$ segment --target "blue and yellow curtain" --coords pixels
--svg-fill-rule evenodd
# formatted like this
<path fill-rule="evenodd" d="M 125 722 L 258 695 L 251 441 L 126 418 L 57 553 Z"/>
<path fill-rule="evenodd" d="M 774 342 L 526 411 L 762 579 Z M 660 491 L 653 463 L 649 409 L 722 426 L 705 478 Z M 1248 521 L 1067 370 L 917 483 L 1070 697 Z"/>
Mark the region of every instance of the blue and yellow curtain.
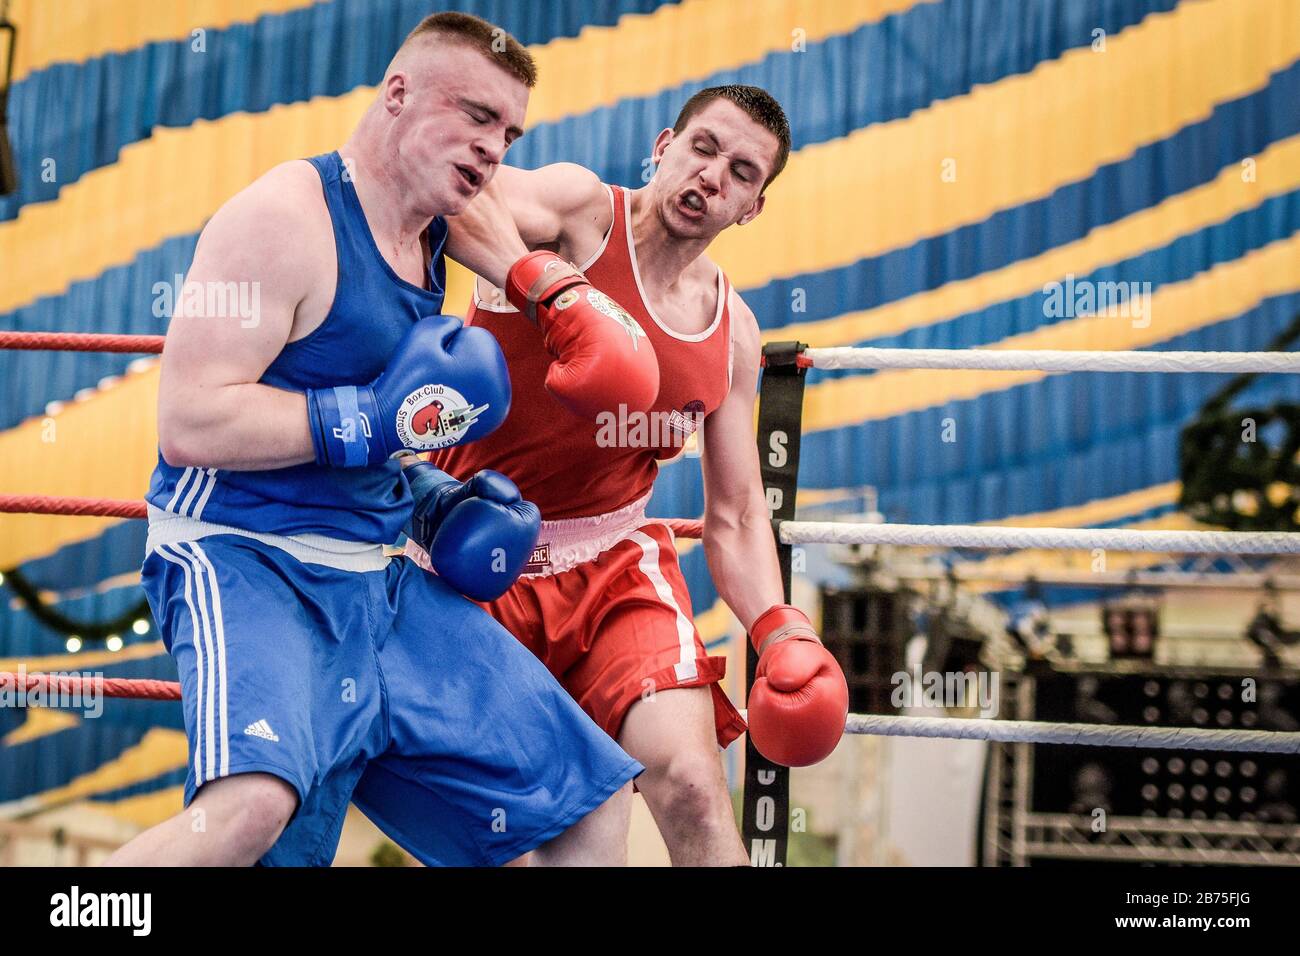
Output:
<path fill-rule="evenodd" d="M 432 9 L 463 9 L 503 24 L 536 52 L 542 72 L 525 135 L 509 158 L 520 167 L 576 160 L 614 183 L 639 186 L 652 139 L 694 90 L 726 81 L 764 85 L 787 106 L 796 148 L 760 219 L 719 239 L 713 251 L 757 315 L 766 339 L 799 339 L 817 345 L 1232 350 L 1263 349 L 1300 308 L 1300 4 L 1282 0 L 560 0 L 550 2 L 387 0 L 13 0 L 20 41 L 8 118 L 22 185 L 0 203 L 0 328 L 161 333 L 152 287 L 185 272 L 200 228 L 221 202 L 274 163 L 331 149 L 345 138 L 404 33 Z M 801 486 L 808 507 L 850 505 L 862 485 L 877 487 L 883 512 L 898 521 L 1179 526 L 1177 436 L 1224 376 L 899 372 L 810 376 Z M 154 462 L 156 362 L 124 356 L 0 352 L 0 490 L 139 498 Z M 147 823 L 175 810 L 186 757 L 177 707 L 111 703 L 103 718 L 0 710 L 0 810 L 91 797 L 113 812 Z M 135 603 L 144 530 L 139 522 L 0 516 L 0 568 L 20 567 L 66 615 L 94 620 L 113 616 Z M 61 643 L 0 589 L 0 669 L 102 670 L 109 675 L 171 676 L 157 633 L 128 634 L 124 651 L 61 655 Z M 1043 287 L 1070 274 L 1078 281 L 1150 283 L 1150 322 L 1115 316 L 1045 316 Z M 658 515 L 700 515 L 704 501 L 698 461 L 686 458 L 664 467 L 652 507 Z M 706 639 L 721 637 L 726 622 L 697 547 L 682 556 Z M 1294 376 L 1258 379 L 1248 399 L 1300 398 Z M 468 276 L 456 274 L 448 307 L 467 298 Z M 1039 557 L 996 558 L 1013 570 Z"/>

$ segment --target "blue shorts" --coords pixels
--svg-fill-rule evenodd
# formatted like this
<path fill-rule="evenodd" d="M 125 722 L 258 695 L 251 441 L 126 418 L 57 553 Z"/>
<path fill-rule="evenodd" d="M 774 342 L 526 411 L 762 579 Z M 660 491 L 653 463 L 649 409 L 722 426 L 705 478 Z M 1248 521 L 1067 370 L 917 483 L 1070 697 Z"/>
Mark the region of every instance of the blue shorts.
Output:
<path fill-rule="evenodd" d="M 333 860 L 350 799 L 399 845 L 428 865 L 499 865 L 555 837 L 602 803 L 643 769 L 588 718 L 534 656 L 485 612 L 406 558 L 395 558 L 363 572 L 307 562 L 265 541 L 228 533 L 156 546 L 143 562 L 142 581 L 163 638 L 179 669 L 191 757 L 185 792 L 186 806 L 203 783 L 232 774 L 263 771 L 290 782 L 300 797 L 296 813 L 261 863 L 273 865 L 327 865 Z"/>

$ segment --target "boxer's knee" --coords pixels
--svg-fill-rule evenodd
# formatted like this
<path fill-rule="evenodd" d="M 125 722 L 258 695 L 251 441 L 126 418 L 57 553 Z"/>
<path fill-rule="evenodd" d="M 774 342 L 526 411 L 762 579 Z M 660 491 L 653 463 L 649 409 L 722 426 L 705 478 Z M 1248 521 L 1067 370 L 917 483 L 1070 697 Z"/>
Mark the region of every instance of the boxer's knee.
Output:
<path fill-rule="evenodd" d="M 679 825 L 706 827 L 722 822 L 730 822 L 730 800 L 717 751 L 686 750 L 669 756 L 657 766 L 647 766 L 647 771 L 637 783 L 648 801 Z"/>
<path fill-rule="evenodd" d="M 195 820 L 205 831 L 226 843 L 231 853 L 247 864 L 255 862 L 273 846 L 287 825 L 297 806 L 297 793 L 289 783 L 273 775 L 262 773 L 247 773 L 224 778 L 207 784 L 198 792 L 190 807 L 191 817 L 196 813 L 203 815 Z"/>

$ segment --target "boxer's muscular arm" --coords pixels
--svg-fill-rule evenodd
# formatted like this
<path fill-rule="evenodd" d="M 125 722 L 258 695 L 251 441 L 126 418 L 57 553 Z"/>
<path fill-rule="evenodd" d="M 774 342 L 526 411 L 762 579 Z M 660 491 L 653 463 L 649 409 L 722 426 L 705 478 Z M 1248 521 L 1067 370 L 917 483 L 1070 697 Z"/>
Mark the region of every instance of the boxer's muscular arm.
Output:
<path fill-rule="evenodd" d="M 160 449 L 165 460 L 175 466 L 198 466 L 237 470 L 258 470 L 290 466 L 315 460 L 304 394 L 256 383 L 291 337 L 296 311 L 317 285 L 335 280 L 330 262 L 317 254 L 312 239 L 311 202 L 321 203 L 319 181 L 311 167 L 300 163 L 277 167 L 223 205 L 203 230 L 186 281 L 187 287 L 208 290 L 236 283 L 257 306 L 252 317 L 239 316 L 237 309 L 227 308 L 217 315 L 175 315 L 169 324 L 160 374 L 158 425 Z"/>
<path fill-rule="evenodd" d="M 761 349 L 759 330 L 752 312 L 733 291 L 730 304 L 735 353 L 731 389 L 721 406 L 705 419 L 702 463 L 706 501 L 703 540 L 708 567 L 720 595 L 747 629 L 768 608 L 784 602 L 783 586 L 760 470 L 753 418 Z"/>
<path fill-rule="evenodd" d="M 609 226 L 611 215 L 605 191 L 596 174 L 576 164 L 560 163 L 529 171 L 501 166 L 483 191 L 457 216 L 449 218 L 448 255 L 498 288 L 504 288 L 508 269 L 530 250 L 549 249 L 575 259 L 590 236 L 596 237 L 589 245 L 594 249 Z"/>

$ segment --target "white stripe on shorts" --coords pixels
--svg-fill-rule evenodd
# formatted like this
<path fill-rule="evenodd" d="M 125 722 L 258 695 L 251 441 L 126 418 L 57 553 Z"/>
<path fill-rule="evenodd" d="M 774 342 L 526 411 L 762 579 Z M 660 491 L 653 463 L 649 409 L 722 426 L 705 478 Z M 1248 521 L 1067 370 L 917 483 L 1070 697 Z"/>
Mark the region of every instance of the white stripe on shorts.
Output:
<path fill-rule="evenodd" d="M 193 584 L 196 602 L 200 609 L 200 620 L 207 661 L 205 697 L 202 719 L 204 723 L 206 747 L 205 754 L 205 775 L 201 783 L 215 779 L 215 770 L 218 760 L 217 749 L 224 749 L 224 740 L 215 740 L 216 655 L 214 645 L 214 628 L 207 597 L 208 588 L 204 581 L 206 570 L 194 560 L 193 555 L 177 545 L 176 551 L 187 561 L 193 573 Z"/>
<path fill-rule="evenodd" d="M 156 551 L 166 559 L 181 566 L 185 573 L 185 600 L 190 610 L 194 635 L 193 642 L 196 651 L 197 685 L 195 735 L 195 761 L 197 786 L 229 773 L 228 728 L 228 709 L 224 623 L 214 567 L 195 542 L 161 546 Z"/>
<path fill-rule="evenodd" d="M 177 479 L 174 492 L 165 509 L 168 512 L 172 512 L 186 485 L 186 484 L 195 472 L 195 468 L 188 466 L 184 468 L 181 476 Z"/>
<path fill-rule="evenodd" d="M 229 775 L 229 749 L 227 743 L 229 738 L 228 715 L 226 646 L 223 614 L 216 572 L 210 560 L 197 542 L 191 542 L 188 546 L 207 571 L 207 577 L 211 587 L 211 606 L 216 644 L 216 687 L 217 695 L 215 703 L 218 719 L 217 728 L 221 751 L 217 776 L 222 777 Z"/>
<path fill-rule="evenodd" d="M 217 484 L 217 469 L 207 469 L 206 485 L 202 493 L 197 502 L 192 515 L 196 519 L 201 519 L 206 504 Z"/>
<path fill-rule="evenodd" d="M 628 537 L 640 546 L 643 552 L 638 567 L 651 583 L 660 599 L 675 612 L 679 644 L 679 659 L 675 666 L 676 678 L 681 681 L 694 680 L 698 675 L 694 642 L 694 627 L 677 602 L 668 583 L 659 566 L 660 546 L 654 538 L 642 531 L 637 531 Z"/>
<path fill-rule="evenodd" d="M 200 636 L 204 631 L 199 622 L 199 616 L 195 605 L 193 583 L 194 574 L 188 560 L 173 555 L 166 546 L 156 549 L 156 553 L 165 560 L 180 566 L 184 574 L 185 584 L 183 592 L 185 601 L 190 613 L 193 636 L 192 642 L 196 655 L 196 684 L 194 758 L 195 776 L 198 786 L 204 782 L 203 766 L 204 742 L 204 680 L 206 660 Z"/>

